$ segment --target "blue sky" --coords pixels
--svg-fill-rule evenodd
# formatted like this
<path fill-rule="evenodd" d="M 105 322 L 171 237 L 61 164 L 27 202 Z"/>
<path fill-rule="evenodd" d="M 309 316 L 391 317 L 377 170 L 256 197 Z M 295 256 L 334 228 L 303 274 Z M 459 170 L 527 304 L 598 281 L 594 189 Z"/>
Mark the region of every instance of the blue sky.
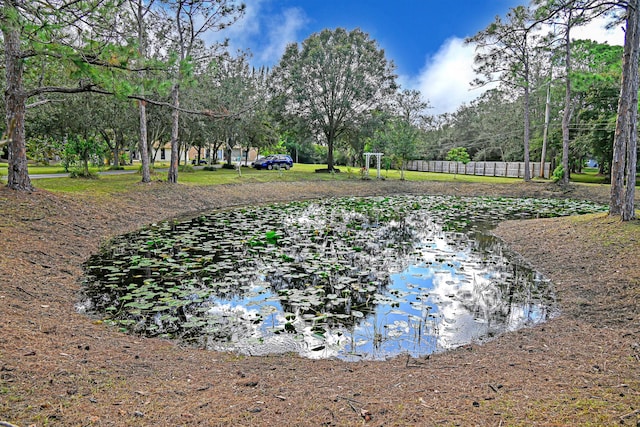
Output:
<path fill-rule="evenodd" d="M 525 2 L 514 0 L 459 0 L 455 2 L 438 0 L 244 0 L 247 6 L 247 13 L 241 20 L 221 34 L 230 39 L 232 49 L 250 49 L 253 54 L 252 64 L 256 66 L 272 66 L 277 64 L 287 44 L 293 42 L 301 42 L 310 35 L 325 28 L 343 27 L 349 30 L 359 28 L 370 35 L 385 51 L 387 59 L 394 61 L 402 88 L 419 89 L 432 106 L 431 113 L 453 112 L 461 104 L 472 100 L 481 94 L 479 89 L 470 90 L 469 83 L 475 77 L 472 68 L 474 47 L 464 44 L 465 37 L 474 35 L 492 22 L 496 15 L 504 16 L 509 9 Z M 599 23 L 574 33 L 577 38 L 588 37 L 613 44 L 621 44 L 623 35 L 620 29 L 607 33 Z"/>

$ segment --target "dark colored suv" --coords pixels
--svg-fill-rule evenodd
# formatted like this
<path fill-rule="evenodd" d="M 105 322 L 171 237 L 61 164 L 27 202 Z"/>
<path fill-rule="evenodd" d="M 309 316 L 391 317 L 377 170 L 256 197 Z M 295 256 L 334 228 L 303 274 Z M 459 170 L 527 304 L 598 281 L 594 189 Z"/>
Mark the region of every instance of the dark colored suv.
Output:
<path fill-rule="evenodd" d="M 282 168 L 287 170 L 293 166 L 293 159 L 288 155 L 279 154 L 275 155 L 271 155 L 258 159 L 252 163 L 252 166 L 257 169 L 266 169 L 271 170 L 275 168 Z"/>

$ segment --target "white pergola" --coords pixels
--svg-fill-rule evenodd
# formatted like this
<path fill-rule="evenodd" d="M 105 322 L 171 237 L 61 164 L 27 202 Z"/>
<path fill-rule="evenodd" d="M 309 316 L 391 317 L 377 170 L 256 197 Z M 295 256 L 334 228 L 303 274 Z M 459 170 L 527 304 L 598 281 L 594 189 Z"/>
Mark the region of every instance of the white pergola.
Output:
<path fill-rule="evenodd" d="M 365 159 L 365 166 L 366 176 L 369 176 L 369 167 L 371 156 L 376 156 L 377 162 L 377 178 L 380 179 L 381 177 L 381 158 L 383 154 L 384 153 L 375 153 L 365 152 L 364 154 L 363 152 Z"/>

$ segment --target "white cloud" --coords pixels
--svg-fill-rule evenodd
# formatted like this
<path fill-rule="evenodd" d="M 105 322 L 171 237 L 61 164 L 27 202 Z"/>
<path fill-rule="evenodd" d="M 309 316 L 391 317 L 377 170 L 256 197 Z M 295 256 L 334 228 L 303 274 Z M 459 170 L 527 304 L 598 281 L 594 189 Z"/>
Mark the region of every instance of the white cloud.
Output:
<path fill-rule="evenodd" d="M 297 33 L 308 23 L 308 18 L 302 9 L 298 8 L 291 8 L 283 11 L 282 15 L 273 17 L 269 21 L 267 37 L 267 44 L 258 55 L 259 62 L 269 64 L 273 64 L 278 62 L 288 44 L 297 40 Z"/>
<path fill-rule="evenodd" d="M 592 21 L 586 25 L 572 29 L 571 34 L 571 39 L 588 39 L 596 41 L 600 43 L 607 43 L 610 45 L 624 45 L 624 33 L 623 28 L 619 26 L 611 29 L 605 28 L 606 24 L 606 20 L 602 18 Z"/>
<path fill-rule="evenodd" d="M 244 16 L 232 25 L 221 32 L 210 35 L 208 41 L 221 41 L 225 39 L 229 39 L 229 51 L 233 53 L 250 49 L 254 57 L 254 62 L 259 66 L 263 65 L 272 66 L 279 61 L 288 43 L 297 41 L 298 32 L 308 23 L 308 18 L 302 9 L 295 7 L 272 12 L 272 0 L 245 0 L 246 7 Z"/>
<path fill-rule="evenodd" d="M 472 89 L 470 83 L 476 77 L 473 69 L 474 51 L 474 45 L 466 45 L 462 39 L 453 37 L 447 40 L 432 57 L 427 58 L 426 63 L 419 75 L 413 78 L 406 79 L 408 88 L 418 89 L 433 108 L 429 111 L 433 114 L 439 114 L 447 112 L 454 112 L 462 103 L 467 103 L 481 95 L 485 89 Z"/>
<path fill-rule="evenodd" d="M 420 90 L 424 99 L 429 101 L 433 108 L 430 112 L 434 114 L 453 112 L 464 103 L 468 103 L 483 94 L 490 87 L 472 88 L 470 84 L 476 76 L 473 70 L 473 64 L 475 49 L 473 45 L 466 45 L 462 39 L 454 37 L 446 40 L 432 57 L 427 58 L 425 65 L 417 76 L 400 78 L 403 85 L 409 88 Z M 572 29 L 572 39 L 590 39 L 602 43 L 606 42 L 612 45 L 622 45 L 624 41 L 624 32 L 620 27 L 605 29 L 606 19 L 597 19 L 587 25 Z"/>
<path fill-rule="evenodd" d="M 214 42 L 219 42 L 229 38 L 230 49 L 231 53 L 237 50 L 245 50 L 250 44 L 251 39 L 259 35 L 261 31 L 261 11 L 264 0 L 251 0 L 244 3 L 246 7 L 244 15 L 235 23 L 221 31 L 216 33 L 210 34 L 207 41 Z"/>

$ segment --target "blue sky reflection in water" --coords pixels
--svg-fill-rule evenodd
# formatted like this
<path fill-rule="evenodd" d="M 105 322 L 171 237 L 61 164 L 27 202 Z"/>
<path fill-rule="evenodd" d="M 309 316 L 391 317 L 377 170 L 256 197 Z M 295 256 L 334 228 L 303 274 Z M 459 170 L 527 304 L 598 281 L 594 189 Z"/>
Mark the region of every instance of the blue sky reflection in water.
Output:
<path fill-rule="evenodd" d="M 315 358 L 339 357 L 347 360 L 379 359 L 407 353 L 417 357 L 471 343 L 485 340 L 506 331 L 512 331 L 544 321 L 552 314 L 554 301 L 551 285 L 543 276 L 526 266 L 512 254 L 505 254 L 501 243 L 493 237 L 482 232 L 466 233 L 446 233 L 431 221 L 412 254 L 403 260 L 394 260 L 385 291 L 373 297 L 374 309 L 372 313 L 362 316 L 358 322 L 350 327 L 326 325 L 322 316 L 303 315 L 298 311 L 284 315 L 278 296 L 270 295 L 268 282 L 260 281 L 254 288 L 254 294 L 247 298 L 236 299 L 211 310 L 218 315 L 222 306 L 229 317 L 241 316 L 255 319 L 263 316 L 265 321 L 257 325 L 242 339 L 237 334 L 232 342 L 209 340 L 208 347 L 217 350 L 230 350 L 252 355 L 261 355 L 279 352 L 295 351 L 306 357 Z M 285 325 L 290 325 L 290 334 Z"/>
<path fill-rule="evenodd" d="M 553 300 L 550 284 L 504 251 L 499 242 L 481 231 L 489 224 L 505 218 L 545 217 L 602 211 L 605 207 L 589 203 L 565 200 L 468 198 L 437 196 L 396 196 L 392 197 L 327 199 L 220 211 L 183 221 L 167 221 L 115 239 L 87 262 L 84 295 L 78 309 L 103 315 L 107 322 L 134 333 L 179 339 L 194 345 L 255 355 L 293 351 L 310 358 L 379 359 L 403 353 L 423 355 L 490 337 L 547 319 Z"/>

